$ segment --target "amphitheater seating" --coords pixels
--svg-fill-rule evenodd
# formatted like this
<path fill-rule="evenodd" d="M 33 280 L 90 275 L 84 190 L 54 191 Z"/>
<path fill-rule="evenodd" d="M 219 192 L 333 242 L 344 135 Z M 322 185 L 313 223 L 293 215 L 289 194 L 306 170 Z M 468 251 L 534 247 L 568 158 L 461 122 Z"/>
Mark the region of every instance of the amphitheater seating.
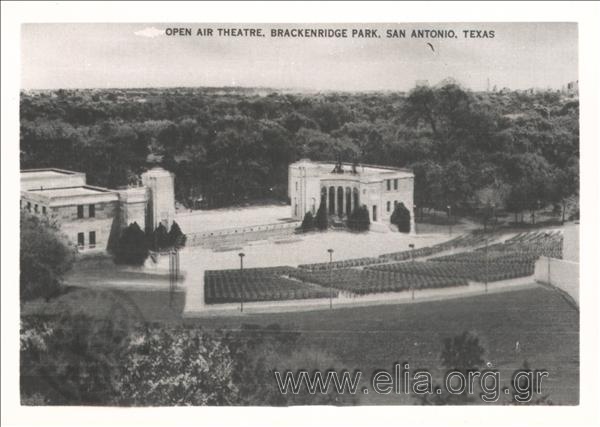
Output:
<path fill-rule="evenodd" d="M 463 279 L 454 277 L 437 277 L 388 271 L 380 271 L 367 269 L 363 270 L 350 268 L 348 269 L 338 269 L 334 272 L 324 271 L 311 271 L 299 269 L 290 273 L 290 276 L 302 281 L 328 286 L 353 294 L 362 295 L 386 292 L 396 292 L 414 289 L 438 288 L 467 285 L 467 281 Z"/>
<path fill-rule="evenodd" d="M 481 247 L 490 237 L 481 233 L 465 234 L 434 246 L 386 254 L 377 258 L 371 257 L 357 258 L 326 263 L 305 264 L 298 267 L 282 266 L 263 268 L 255 268 L 223 270 L 205 271 L 205 300 L 207 304 L 247 301 L 266 301 L 329 297 L 331 288 L 335 289 L 334 296 L 340 291 L 353 295 L 359 295 L 468 285 L 468 281 L 492 282 L 530 276 L 534 273 L 535 263 L 541 256 L 562 257 L 563 236 L 560 231 L 549 232 L 537 231 L 520 233 L 505 241 Z M 405 262 L 409 259 L 428 256 L 448 250 L 467 247 L 476 249 L 440 256 L 423 261 Z"/>
<path fill-rule="evenodd" d="M 339 269 L 353 267 L 360 267 L 383 262 L 379 258 L 365 257 L 363 258 L 359 258 L 336 261 L 330 263 L 326 262 L 322 263 L 304 264 L 299 265 L 298 267 L 304 269 L 314 271 L 322 271 L 330 269 L 328 268 Z"/>
<path fill-rule="evenodd" d="M 368 268 L 375 271 L 388 271 L 425 276 L 466 279 L 481 282 L 491 282 L 533 275 L 535 265 L 535 260 L 529 260 L 513 259 L 487 263 L 481 260 L 477 261 L 442 261 L 434 262 L 430 261 L 420 262 L 406 262 L 387 264 L 370 267 Z"/>
<path fill-rule="evenodd" d="M 385 261 L 389 261 L 393 260 L 400 261 L 429 256 L 452 249 L 462 247 L 471 247 L 481 245 L 485 243 L 485 241 L 491 238 L 481 233 L 466 233 L 450 240 L 428 247 L 419 248 L 412 250 L 405 250 L 397 252 L 382 254 L 379 258 Z"/>
<path fill-rule="evenodd" d="M 245 302 L 321 298 L 330 297 L 330 291 L 317 285 L 303 283 L 299 281 L 290 279 L 284 276 L 295 270 L 293 267 L 283 266 L 279 267 L 259 268 L 250 268 L 242 270 L 209 270 L 205 271 L 204 287 L 205 291 L 205 302 L 209 304 Z M 338 296 L 336 291 L 333 296 Z"/>

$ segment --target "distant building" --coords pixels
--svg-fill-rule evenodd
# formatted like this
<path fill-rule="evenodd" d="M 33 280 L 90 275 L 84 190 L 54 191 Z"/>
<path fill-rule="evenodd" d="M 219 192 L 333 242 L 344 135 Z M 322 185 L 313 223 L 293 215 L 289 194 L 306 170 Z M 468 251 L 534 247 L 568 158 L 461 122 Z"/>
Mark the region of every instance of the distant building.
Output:
<path fill-rule="evenodd" d="M 573 81 L 568 83 L 567 86 L 567 92 L 571 94 L 578 94 L 579 91 L 578 80 L 577 81 Z"/>
<path fill-rule="evenodd" d="M 169 228 L 174 218 L 175 207 L 174 202 L 173 175 L 161 168 L 155 168 L 142 174 L 143 187 L 130 188 L 123 190 L 114 190 L 87 185 L 85 173 L 52 168 L 21 170 L 21 191 L 20 208 L 36 215 L 43 215 L 55 219 L 59 224 L 61 229 L 80 251 L 95 252 L 107 250 L 119 236 L 122 229 L 135 221 L 143 228 L 155 228 L 161 221 Z"/>
<path fill-rule="evenodd" d="M 355 172 L 353 165 L 346 163 L 341 164 L 341 170 L 336 170 L 336 163 L 315 162 L 304 159 L 289 165 L 288 195 L 291 201 L 291 214 L 294 219 L 301 220 L 307 212 L 315 213 L 323 202 L 329 215 L 342 220 L 347 219 L 353 210 L 360 206 L 365 205 L 369 209 L 370 220 L 374 223 L 389 224 L 391 215 L 397 203 L 403 203 L 409 211 L 413 211 L 413 204 L 414 174 L 410 170 L 383 166 L 357 165 Z M 411 214 L 411 230 L 414 230 L 414 218 Z"/>

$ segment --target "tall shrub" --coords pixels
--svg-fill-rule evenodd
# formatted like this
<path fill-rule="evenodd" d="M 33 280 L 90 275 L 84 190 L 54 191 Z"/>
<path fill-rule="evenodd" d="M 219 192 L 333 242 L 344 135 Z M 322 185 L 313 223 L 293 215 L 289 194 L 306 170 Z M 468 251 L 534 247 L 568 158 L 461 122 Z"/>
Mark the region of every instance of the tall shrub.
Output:
<path fill-rule="evenodd" d="M 351 230 L 356 231 L 366 231 L 370 229 L 370 221 L 368 209 L 365 204 L 363 206 L 356 208 L 351 214 L 348 221 L 348 226 Z"/>
<path fill-rule="evenodd" d="M 327 229 L 328 225 L 328 219 L 325 204 L 324 202 L 321 202 L 314 221 L 316 228 L 322 231 Z"/>
<path fill-rule="evenodd" d="M 410 219 L 411 217 L 410 212 L 402 202 L 397 204 L 394 210 L 390 219 L 390 222 L 398 227 L 398 231 L 405 233 L 410 232 Z"/>
<path fill-rule="evenodd" d="M 179 249 L 184 247 L 186 243 L 187 237 L 182 231 L 180 227 L 174 220 L 168 235 L 169 246 Z"/>
<path fill-rule="evenodd" d="M 149 251 L 146 236 L 145 234 L 136 222 L 134 222 L 125 229 L 122 234 L 115 251 L 115 262 L 118 264 L 139 265 L 143 265 L 149 254 Z"/>
<path fill-rule="evenodd" d="M 312 214 L 310 211 L 305 214 L 303 221 L 301 225 L 301 229 L 303 232 L 307 232 L 313 229 L 314 227 L 314 219 Z"/>

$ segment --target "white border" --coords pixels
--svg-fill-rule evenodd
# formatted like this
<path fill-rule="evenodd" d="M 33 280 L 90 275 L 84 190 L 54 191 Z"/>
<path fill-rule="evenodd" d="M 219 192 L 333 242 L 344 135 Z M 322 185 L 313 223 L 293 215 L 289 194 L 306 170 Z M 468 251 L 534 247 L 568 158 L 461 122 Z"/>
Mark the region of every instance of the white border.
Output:
<path fill-rule="evenodd" d="M 552 2 L 485 3 L 473 2 L 368 2 L 321 2 L 194 3 L 180 2 L 123 2 L 119 3 L 83 2 L 14 3 L 2 2 L 2 145 L 1 167 L 2 187 L 2 273 L 2 424 L 11 425 L 158 425 L 312 425 L 462 425 L 466 423 L 480 425 L 595 425 L 599 423 L 598 332 L 598 222 L 600 215 L 598 208 L 598 126 L 599 118 L 598 99 L 600 8 L 598 3 Z M 580 407 L 429 407 L 279 408 L 146 408 L 140 409 L 84 408 L 25 408 L 19 406 L 18 377 L 18 249 L 18 204 L 19 142 L 18 109 L 20 78 L 20 24 L 28 22 L 347 22 L 431 22 L 481 22 L 579 22 L 579 36 L 581 128 L 581 265 L 581 382 Z"/>

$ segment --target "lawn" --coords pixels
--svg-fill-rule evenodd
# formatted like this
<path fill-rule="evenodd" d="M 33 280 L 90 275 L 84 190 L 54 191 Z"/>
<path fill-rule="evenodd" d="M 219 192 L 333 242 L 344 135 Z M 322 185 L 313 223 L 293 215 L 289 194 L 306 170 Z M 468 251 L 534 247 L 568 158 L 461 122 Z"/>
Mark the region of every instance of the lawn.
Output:
<path fill-rule="evenodd" d="M 536 287 L 522 290 L 441 301 L 396 305 L 343 308 L 316 311 L 260 314 L 247 314 L 243 316 L 184 319 L 186 323 L 207 330 L 238 330 L 243 323 L 264 326 L 278 323 L 283 331 L 301 332 L 300 345 L 323 350 L 341 362 L 340 366 L 332 366 L 336 371 L 361 369 L 364 375 L 360 385 L 367 385 L 374 370 L 385 369 L 391 372 L 395 362 L 408 362 L 413 373 L 418 369 L 426 369 L 432 373 L 436 385 L 444 373 L 439 362 L 443 339 L 471 331 L 476 334 L 485 350 L 484 359 L 492 369 L 500 370 L 501 386 L 507 385 L 514 371 L 522 368 L 526 360 L 531 369 L 547 370 L 550 376 L 544 380 L 542 390 L 554 404 L 577 404 L 579 399 L 579 314 L 559 294 L 544 287 Z M 185 296 L 181 291 L 172 296 L 165 290 L 69 288 L 63 296 L 49 302 L 29 303 L 23 307 L 23 314 L 43 314 L 54 315 L 60 312 L 83 313 L 96 317 L 122 318 L 131 321 L 143 320 L 166 325 L 181 322 Z M 401 394 L 378 395 L 360 394 L 360 404 L 417 404 L 414 397 Z M 310 369 L 310 366 L 283 366 L 279 369 Z M 518 352 L 515 348 L 517 340 L 521 344 Z"/>
<path fill-rule="evenodd" d="M 500 372 L 502 386 L 507 385 L 514 371 L 522 368 L 525 361 L 534 369 L 547 370 L 550 376 L 544 380 L 542 391 L 554 404 L 577 404 L 579 384 L 579 314 L 555 292 L 539 287 L 531 289 L 442 301 L 371 307 L 360 307 L 318 311 L 269 314 L 251 314 L 243 317 L 215 317 L 200 319 L 187 319 L 186 321 L 208 330 L 238 329 L 244 323 L 260 325 L 279 324 L 286 330 L 302 332 L 301 343 L 320 348 L 330 353 L 343 362 L 343 366 L 334 366 L 336 370 L 347 369 L 351 371 L 360 369 L 367 381 L 375 369 L 392 370 L 394 362 L 409 362 L 411 371 L 427 368 L 438 379 L 442 373 L 439 357 L 443 339 L 457 335 L 467 330 L 476 333 L 486 351 L 483 359 Z M 372 393 L 361 395 L 361 404 L 414 404 L 415 400 L 409 396 L 392 394 L 378 395 Z M 520 348 L 516 350 L 517 340 Z M 291 369 L 304 368 L 300 366 Z"/>

